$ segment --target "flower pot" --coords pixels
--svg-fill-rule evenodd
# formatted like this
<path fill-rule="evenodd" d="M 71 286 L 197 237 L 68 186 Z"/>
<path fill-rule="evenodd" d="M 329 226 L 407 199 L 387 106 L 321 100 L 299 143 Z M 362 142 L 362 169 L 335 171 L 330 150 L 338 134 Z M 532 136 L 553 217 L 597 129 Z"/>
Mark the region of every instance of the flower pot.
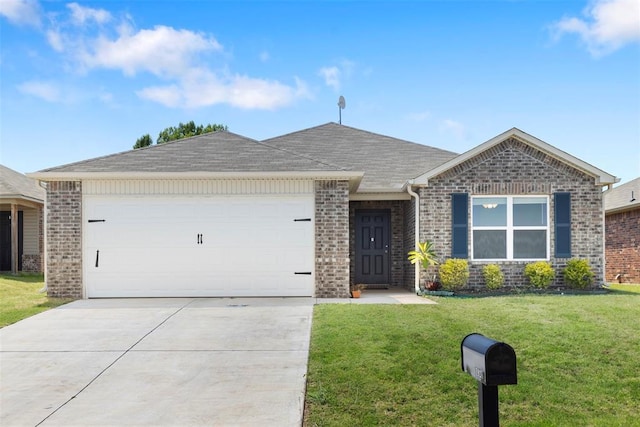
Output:
<path fill-rule="evenodd" d="M 354 290 L 352 291 L 351 292 L 352 298 L 360 298 L 361 294 L 361 291 L 359 290 Z"/>

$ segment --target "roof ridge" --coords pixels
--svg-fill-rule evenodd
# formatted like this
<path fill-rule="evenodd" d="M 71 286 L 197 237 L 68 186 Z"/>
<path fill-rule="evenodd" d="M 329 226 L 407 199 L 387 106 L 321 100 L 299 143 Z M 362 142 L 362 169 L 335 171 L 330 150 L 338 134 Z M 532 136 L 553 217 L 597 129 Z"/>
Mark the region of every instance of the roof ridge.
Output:
<path fill-rule="evenodd" d="M 459 153 L 433 146 L 424 144 L 417 142 L 399 138 L 354 127 L 333 122 L 329 122 L 324 124 L 316 126 L 270 138 L 262 140 L 261 143 L 270 144 L 270 141 L 277 140 L 282 138 L 289 137 L 296 134 L 318 129 L 332 125 L 343 127 L 347 129 L 376 137 L 381 137 L 389 139 L 399 143 L 407 144 L 430 148 L 444 153 L 448 153 L 458 155 Z"/>

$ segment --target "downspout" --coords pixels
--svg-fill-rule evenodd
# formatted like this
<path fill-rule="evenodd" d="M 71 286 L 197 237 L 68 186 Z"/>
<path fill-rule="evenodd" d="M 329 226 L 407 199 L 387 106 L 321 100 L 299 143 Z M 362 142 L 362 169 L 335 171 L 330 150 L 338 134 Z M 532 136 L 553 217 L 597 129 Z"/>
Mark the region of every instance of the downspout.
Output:
<path fill-rule="evenodd" d="M 414 214 L 415 220 L 415 226 L 414 235 L 415 239 L 414 246 L 414 250 L 418 250 L 419 237 L 420 227 L 420 198 L 418 194 L 412 190 L 413 179 L 406 182 L 406 188 L 409 195 L 414 199 L 415 203 L 415 210 Z M 418 262 L 413 266 L 415 267 L 414 278 L 414 289 L 417 295 L 419 291 L 420 275 L 420 266 Z"/>
<path fill-rule="evenodd" d="M 47 203 L 46 199 L 47 199 L 46 193 L 47 187 L 47 183 L 42 181 L 38 181 L 39 186 L 45 190 L 45 199 L 43 205 L 42 213 L 43 217 L 42 219 L 43 223 L 43 248 L 40 248 L 40 253 L 41 251 L 43 259 L 41 260 L 41 264 L 43 267 L 44 284 L 43 288 L 38 291 L 41 293 L 48 293 L 47 278 Z"/>

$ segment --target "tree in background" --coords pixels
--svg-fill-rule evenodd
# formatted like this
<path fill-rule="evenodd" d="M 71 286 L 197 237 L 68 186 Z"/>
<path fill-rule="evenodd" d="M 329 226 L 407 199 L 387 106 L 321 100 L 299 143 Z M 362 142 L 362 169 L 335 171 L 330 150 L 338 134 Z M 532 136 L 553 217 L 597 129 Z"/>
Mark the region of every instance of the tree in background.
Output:
<path fill-rule="evenodd" d="M 176 127 L 171 126 L 166 128 L 159 133 L 156 143 L 161 144 L 171 141 L 208 133 L 218 131 L 224 131 L 228 130 L 227 126 L 220 124 L 196 125 L 193 120 L 187 123 L 181 123 Z M 133 148 L 135 149 L 152 145 L 152 141 L 150 136 L 147 134 L 139 138 Z"/>
<path fill-rule="evenodd" d="M 146 134 L 141 137 L 137 139 L 135 145 L 132 147 L 135 149 L 141 148 L 149 146 L 153 144 L 153 141 L 149 134 Z"/>

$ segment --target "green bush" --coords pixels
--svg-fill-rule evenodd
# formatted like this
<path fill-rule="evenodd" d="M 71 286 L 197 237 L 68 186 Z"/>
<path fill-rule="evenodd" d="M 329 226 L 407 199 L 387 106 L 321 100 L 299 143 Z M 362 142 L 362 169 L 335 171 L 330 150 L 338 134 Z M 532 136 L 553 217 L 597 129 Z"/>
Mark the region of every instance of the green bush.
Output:
<path fill-rule="evenodd" d="M 555 272 L 552 267 L 550 263 L 543 261 L 538 261 L 526 265 L 524 271 L 524 275 L 529 281 L 532 286 L 539 288 L 547 288 L 555 278 Z"/>
<path fill-rule="evenodd" d="M 591 269 L 589 262 L 585 259 L 572 259 L 568 261 L 564 271 L 564 276 L 565 282 L 570 288 L 577 289 L 584 289 L 593 283 L 594 278 L 594 274 Z"/>
<path fill-rule="evenodd" d="M 504 276 L 499 265 L 495 264 L 489 264 L 483 267 L 482 274 L 486 284 L 486 288 L 494 290 L 503 286 L 504 282 Z"/>
<path fill-rule="evenodd" d="M 444 263 L 440 265 L 439 272 L 440 281 L 443 288 L 450 291 L 458 289 L 466 285 L 469 278 L 468 260 L 460 259 L 447 259 Z"/>

